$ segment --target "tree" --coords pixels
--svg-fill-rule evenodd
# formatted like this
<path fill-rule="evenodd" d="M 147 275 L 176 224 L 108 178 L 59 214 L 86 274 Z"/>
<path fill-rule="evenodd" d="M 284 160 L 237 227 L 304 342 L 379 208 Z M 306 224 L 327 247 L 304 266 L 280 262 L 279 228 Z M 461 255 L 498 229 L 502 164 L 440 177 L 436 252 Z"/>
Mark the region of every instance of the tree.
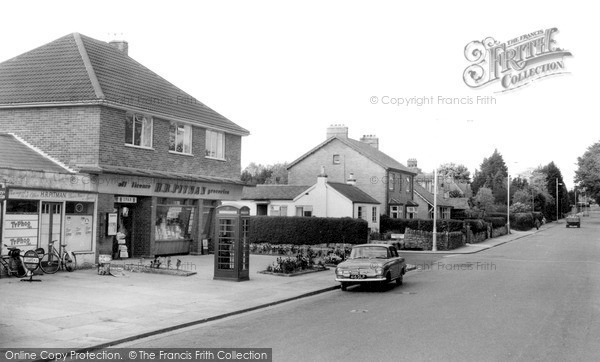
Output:
<path fill-rule="evenodd" d="M 444 178 L 444 179 L 448 178 L 452 178 L 456 182 L 464 182 L 471 183 L 470 172 L 467 167 L 461 164 L 457 165 L 453 163 L 446 163 L 441 165 L 438 169 L 438 175 Z"/>
<path fill-rule="evenodd" d="M 287 184 L 287 163 L 279 163 L 272 165 L 263 165 L 252 162 L 242 171 L 241 180 L 250 185 L 263 184 Z"/>
<path fill-rule="evenodd" d="M 486 187 L 481 187 L 478 191 L 475 197 L 475 202 L 477 206 L 480 210 L 484 210 L 487 212 L 493 212 L 495 200 L 493 195 L 492 190 Z"/>
<path fill-rule="evenodd" d="M 524 204 L 527 205 L 531 205 L 532 203 L 533 198 L 533 194 L 530 187 L 528 187 L 525 189 L 517 190 L 513 195 L 512 202 L 513 204 L 518 203 Z"/>
<path fill-rule="evenodd" d="M 553 196 L 554 200 L 559 203 L 559 214 L 565 213 L 570 211 L 570 206 L 567 189 L 562 177 L 560 169 L 552 161 L 540 170 L 546 175 L 546 182 L 549 194 Z M 549 209 L 549 205 L 547 205 L 547 212 L 552 220 L 556 219 L 556 202 L 553 206 L 554 210 L 554 214 L 551 213 Z M 558 196 L 557 193 L 557 181 L 558 181 Z"/>
<path fill-rule="evenodd" d="M 518 213 L 522 213 L 531 212 L 531 205 L 529 204 L 525 204 L 520 202 L 516 202 L 510 205 L 510 213 L 513 214 Z"/>
<path fill-rule="evenodd" d="M 504 194 L 506 194 L 506 179 L 508 176 L 508 170 L 501 154 L 496 149 L 492 155 L 488 158 L 484 158 L 479 170 L 476 169 L 471 187 L 472 187 L 473 193 L 477 194 L 479 189 L 482 187 L 486 187 L 493 190 L 495 195 L 499 196 L 506 201 L 506 196 L 501 196 L 502 190 L 495 191 L 495 187 L 502 187 L 499 185 L 504 185 Z"/>
<path fill-rule="evenodd" d="M 600 202 L 600 142 L 597 142 L 589 147 L 583 155 L 577 159 L 578 168 L 575 172 L 575 181 L 579 183 L 579 187 L 585 188 L 588 196 Z"/>

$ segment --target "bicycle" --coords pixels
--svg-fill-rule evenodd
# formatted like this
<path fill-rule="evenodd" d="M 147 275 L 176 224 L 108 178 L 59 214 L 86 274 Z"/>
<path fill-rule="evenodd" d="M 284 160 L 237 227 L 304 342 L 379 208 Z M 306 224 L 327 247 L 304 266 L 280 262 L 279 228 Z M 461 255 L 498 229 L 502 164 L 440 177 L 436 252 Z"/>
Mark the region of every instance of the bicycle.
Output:
<path fill-rule="evenodd" d="M 54 246 L 54 243 L 58 240 L 54 240 L 49 243 L 50 250 L 46 254 L 43 248 L 36 249 L 36 252 L 41 255 L 40 268 L 44 273 L 50 274 L 54 274 L 60 269 L 71 272 L 76 269 L 76 256 L 71 251 L 67 251 L 66 248 L 67 244 L 61 244 L 63 252 L 61 256 Z"/>
<path fill-rule="evenodd" d="M 8 276 L 12 275 L 21 278 L 27 275 L 27 270 L 24 265 L 21 254 L 21 250 L 15 247 L 10 247 L 5 244 L 4 245 L 8 250 L 8 255 L 3 255 L 0 259 L 0 263 L 6 271 Z"/>

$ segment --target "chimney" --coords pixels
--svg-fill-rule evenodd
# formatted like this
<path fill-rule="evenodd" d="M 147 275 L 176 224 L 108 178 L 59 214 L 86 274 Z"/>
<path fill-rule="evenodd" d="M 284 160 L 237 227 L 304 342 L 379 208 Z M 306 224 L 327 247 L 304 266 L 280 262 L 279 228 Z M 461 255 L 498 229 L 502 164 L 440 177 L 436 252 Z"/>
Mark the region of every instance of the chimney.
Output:
<path fill-rule="evenodd" d="M 353 186 L 355 186 L 356 182 L 356 178 L 355 178 L 353 173 L 350 173 L 348 178 L 347 180 L 347 184 Z"/>
<path fill-rule="evenodd" d="M 327 139 L 332 138 L 330 137 L 348 138 L 348 127 L 342 124 L 336 124 L 334 125 L 329 125 L 331 126 L 327 128 L 327 136 L 326 134 Z"/>
<path fill-rule="evenodd" d="M 325 170 L 324 166 L 321 166 L 321 171 L 319 175 L 317 177 L 317 183 L 319 184 L 323 183 L 323 184 L 327 183 L 327 178 L 329 177 L 325 174 Z"/>
<path fill-rule="evenodd" d="M 407 167 L 410 168 L 417 168 L 417 159 L 413 158 L 409 158 L 407 162 Z"/>
<path fill-rule="evenodd" d="M 122 52 L 126 55 L 128 55 L 128 44 L 126 41 L 120 40 L 114 40 L 109 42 L 110 45 L 116 48 Z"/>
<path fill-rule="evenodd" d="M 363 135 L 360 140 L 362 142 L 368 144 L 376 149 L 380 148 L 379 147 L 379 138 L 374 135 Z"/>

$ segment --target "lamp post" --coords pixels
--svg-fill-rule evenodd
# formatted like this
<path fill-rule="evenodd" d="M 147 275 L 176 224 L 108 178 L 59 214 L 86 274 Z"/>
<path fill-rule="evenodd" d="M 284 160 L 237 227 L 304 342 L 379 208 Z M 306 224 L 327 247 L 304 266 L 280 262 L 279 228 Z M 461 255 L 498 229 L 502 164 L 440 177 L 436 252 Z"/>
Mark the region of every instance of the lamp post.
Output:
<path fill-rule="evenodd" d="M 558 182 L 558 178 L 556 178 L 556 213 L 557 223 L 559 223 L 559 203 L 558 190 L 558 186 L 563 184 Z"/>
<path fill-rule="evenodd" d="M 437 166 L 434 170 L 434 197 L 433 208 L 434 206 L 433 215 L 433 223 L 432 244 L 432 251 L 437 251 Z"/>
<path fill-rule="evenodd" d="M 510 174 L 507 174 L 507 233 L 510 234 Z"/>

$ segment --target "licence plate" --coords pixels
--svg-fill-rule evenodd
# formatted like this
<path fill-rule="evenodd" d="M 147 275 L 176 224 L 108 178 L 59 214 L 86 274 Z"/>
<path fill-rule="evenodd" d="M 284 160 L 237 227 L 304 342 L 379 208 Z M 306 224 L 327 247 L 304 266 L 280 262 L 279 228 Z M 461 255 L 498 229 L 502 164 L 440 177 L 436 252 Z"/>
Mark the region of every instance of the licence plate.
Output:
<path fill-rule="evenodd" d="M 362 279 L 366 278 L 366 275 L 351 275 L 350 278 L 353 279 Z"/>
<path fill-rule="evenodd" d="M 24 263 L 38 264 L 39 260 L 38 258 L 30 257 L 24 257 L 23 259 Z"/>

